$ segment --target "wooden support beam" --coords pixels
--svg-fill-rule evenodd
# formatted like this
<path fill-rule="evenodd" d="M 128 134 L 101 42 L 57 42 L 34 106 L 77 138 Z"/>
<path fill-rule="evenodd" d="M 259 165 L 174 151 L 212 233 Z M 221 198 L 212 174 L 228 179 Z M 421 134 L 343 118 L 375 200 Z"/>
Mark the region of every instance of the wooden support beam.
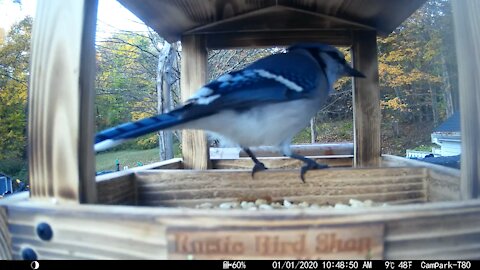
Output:
<path fill-rule="evenodd" d="M 182 36 L 181 84 L 182 98 L 185 101 L 202 86 L 206 83 L 207 75 L 207 51 L 205 46 L 204 37 L 193 35 Z M 185 169 L 208 169 L 209 165 L 209 152 L 207 139 L 204 131 L 194 130 L 196 131 L 188 130 L 182 132 L 182 151 Z"/>
<path fill-rule="evenodd" d="M 350 30 L 298 30 L 294 31 L 288 30 L 283 31 L 253 32 L 216 33 L 212 34 L 205 34 L 206 43 L 207 49 L 221 49 L 244 48 L 273 47 L 271 46 L 288 46 L 295 43 L 302 42 L 317 42 L 326 43 L 338 46 L 351 46 L 353 39 L 353 32 Z"/>
<path fill-rule="evenodd" d="M 480 71 L 480 18 L 478 15 L 480 12 L 480 2 L 474 0 L 452 1 L 454 17 L 456 48 L 459 77 L 459 87 L 461 115 L 462 150 L 461 165 L 461 195 L 462 199 L 480 198 L 480 142 L 478 141 L 480 136 Z"/>
<path fill-rule="evenodd" d="M 12 260 L 11 247 L 11 237 L 10 233 L 8 229 L 8 221 L 7 208 L 0 205 L 0 260 Z"/>
<path fill-rule="evenodd" d="M 375 31 L 357 31 L 354 35 L 352 50 L 354 68 L 362 72 L 367 78 L 354 78 L 353 82 L 354 120 L 354 165 L 360 167 L 380 166 L 381 147 L 380 143 L 381 139 L 381 115 L 379 85 L 376 33 Z"/>
<path fill-rule="evenodd" d="M 94 43 L 96 23 L 97 0 L 72 1 L 52 0 L 40 0 L 37 5 L 37 11 L 32 36 L 31 73 L 29 95 L 29 120 L 28 135 L 29 169 L 31 188 L 31 197 L 37 199 L 54 199 L 61 201 L 94 203 L 96 199 L 96 187 L 94 175 L 93 130 L 94 63 L 95 52 Z"/>

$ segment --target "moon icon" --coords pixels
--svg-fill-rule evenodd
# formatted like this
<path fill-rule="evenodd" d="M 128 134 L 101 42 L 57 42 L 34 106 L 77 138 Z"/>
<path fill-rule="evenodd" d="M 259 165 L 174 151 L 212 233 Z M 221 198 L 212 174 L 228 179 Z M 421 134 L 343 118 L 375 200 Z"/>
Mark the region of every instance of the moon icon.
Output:
<path fill-rule="evenodd" d="M 35 270 L 39 269 L 39 262 L 37 261 L 32 261 L 30 266 L 31 266 L 32 269 Z"/>

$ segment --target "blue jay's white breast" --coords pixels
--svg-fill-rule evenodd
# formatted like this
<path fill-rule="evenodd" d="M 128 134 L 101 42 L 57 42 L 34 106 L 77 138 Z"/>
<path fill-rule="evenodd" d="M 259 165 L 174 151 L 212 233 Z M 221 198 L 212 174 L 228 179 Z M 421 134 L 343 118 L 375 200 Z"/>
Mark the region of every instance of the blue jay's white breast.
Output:
<path fill-rule="evenodd" d="M 313 100 L 297 100 L 279 103 L 269 104 L 258 106 L 253 109 L 242 111 L 226 110 L 215 115 L 204 118 L 194 123 L 190 123 L 184 128 L 203 129 L 219 133 L 229 138 L 241 146 L 247 147 L 267 145 L 272 145 L 276 146 L 284 143 L 288 143 L 295 134 L 305 127 L 320 108 L 321 104 L 319 100 L 311 99 Z"/>

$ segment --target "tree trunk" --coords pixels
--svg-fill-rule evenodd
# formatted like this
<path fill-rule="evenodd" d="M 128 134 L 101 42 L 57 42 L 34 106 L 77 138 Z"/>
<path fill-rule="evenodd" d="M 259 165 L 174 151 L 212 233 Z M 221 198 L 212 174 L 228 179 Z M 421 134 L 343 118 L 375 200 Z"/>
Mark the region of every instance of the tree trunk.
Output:
<path fill-rule="evenodd" d="M 434 86 L 433 89 L 431 85 L 429 82 L 429 86 L 431 97 L 431 104 L 433 120 L 434 126 L 436 127 L 438 123 L 438 119 L 437 100 L 437 94 L 436 89 Z"/>
<path fill-rule="evenodd" d="M 159 57 L 157 68 L 157 95 L 158 101 L 157 110 L 159 114 L 163 113 L 171 109 L 172 99 L 170 93 L 170 82 L 172 81 L 169 77 L 173 74 L 172 68 L 173 60 L 175 56 L 175 49 L 168 43 L 164 41 L 164 46 L 161 53 Z M 165 160 L 173 158 L 173 138 L 172 131 L 159 131 L 159 154 L 160 160 Z"/>
<path fill-rule="evenodd" d="M 448 118 L 453 114 L 454 110 L 452 96 L 452 87 L 450 81 L 446 63 L 444 55 L 442 53 L 441 57 L 443 78 L 443 83 L 445 88 L 444 95 L 445 100 L 446 104 L 446 118 Z"/>
<path fill-rule="evenodd" d="M 311 143 L 313 144 L 316 143 L 316 139 L 318 134 L 316 128 L 316 117 L 313 117 L 310 122 Z"/>

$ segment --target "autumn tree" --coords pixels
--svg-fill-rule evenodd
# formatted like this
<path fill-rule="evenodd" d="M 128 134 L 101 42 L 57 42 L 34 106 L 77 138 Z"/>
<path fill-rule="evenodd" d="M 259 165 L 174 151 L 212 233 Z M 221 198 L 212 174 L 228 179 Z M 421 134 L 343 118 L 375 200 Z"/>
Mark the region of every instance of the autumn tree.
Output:
<path fill-rule="evenodd" d="M 384 109 L 384 117 L 410 122 L 431 121 L 436 124 L 452 114 L 455 108 L 457 88 L 456 79 L 456 62 L 454 54 L 455 50 L 453 40 L 448 38 L 452 36 L 452 17 L 449 2 L 444 0 L 433 0 L 428 2 L 408 19 L 388 37 L 378 39 L 379 47 L 379 69 L 382 94 L 382 105 Z"/>
<path fill-rule="evenodd" d="M 26 152 L 26 113 L 28 72 L 30 53 L 30 43 L 32 24 L 32 17 L 27 17 L 16 24 L 15 23 L 0 44 L 0 145 L 0 160 L 25 157 Z"/>

